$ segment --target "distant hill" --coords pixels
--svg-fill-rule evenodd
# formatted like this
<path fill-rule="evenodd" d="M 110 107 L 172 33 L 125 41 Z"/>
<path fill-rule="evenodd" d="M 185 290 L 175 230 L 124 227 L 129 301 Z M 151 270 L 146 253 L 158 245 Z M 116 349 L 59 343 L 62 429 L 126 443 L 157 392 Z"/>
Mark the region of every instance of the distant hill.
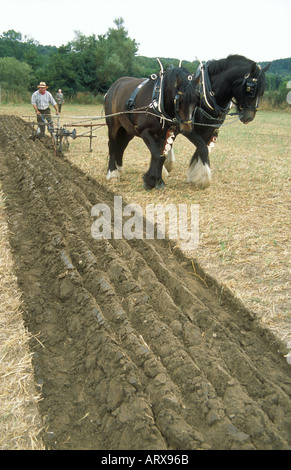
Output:
<path fill-rule="evenodd" d="M 270 74 L 280 75 L 283 78 L 291 79 L 291 58 L 286 58 L 284 59 L 278 59 L 273 61 L 267 73 Z M 269 63 L 270 62 L 259 62 L 259 64 L 263 67 Z"/>

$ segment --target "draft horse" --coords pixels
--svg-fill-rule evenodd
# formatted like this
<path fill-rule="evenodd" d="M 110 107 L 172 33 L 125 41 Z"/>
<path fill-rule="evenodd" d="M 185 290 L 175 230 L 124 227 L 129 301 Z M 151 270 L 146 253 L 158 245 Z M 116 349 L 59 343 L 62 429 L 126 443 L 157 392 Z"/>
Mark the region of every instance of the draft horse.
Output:
<path fill-rule="evenodd" d="M 109 164 L 106 178 L 119 177 L 119 173 L 122 169 L 123 154 L 130 141 L 136 136 L 142 138 L 151 153 L 150 165 L 143 177 L 145 189 L 162 188 L 164 184 L 162 173 L 163 165 L 167 154 L 170 150 L 176 136 L 180 133 L 187 135 L 193 130 L 193 113 L 198 102 L 199 96 L 194 85 L 193 76 L 185 69 L 181 67 L 170 67 L 164 72 L 162 68 L 159 75 L 153 75 L 148 79 L 141 79 L 129 77 L 123 77 L 112 84 L 105 97 L 105 107 L 106 121 L 108 128 Z"/>
<path fill-rule="evenodd" d="M 247 124 L 255 118 L 259 102 L 265 90 L 265 73 L 271 65 L 270 63 L 263 69 L 253 61 L 239 55 L 231 55 L 224 59 L 210 61 L 205 64 L 201 64 L 194 76 L 200 95 L 199 102 L 193 117 L 194 125 L 192 131 L 186 137 L 196 146 L 196 150 L 190 162 L 187 177 L 188 182 L 194 183 L 198 188 L 203 189 L 211 185 L 211 173 L 208 146 L 217 135 L 220 127 L 223 123 L 233 102 L 236 106 L 241 123 Z"/>

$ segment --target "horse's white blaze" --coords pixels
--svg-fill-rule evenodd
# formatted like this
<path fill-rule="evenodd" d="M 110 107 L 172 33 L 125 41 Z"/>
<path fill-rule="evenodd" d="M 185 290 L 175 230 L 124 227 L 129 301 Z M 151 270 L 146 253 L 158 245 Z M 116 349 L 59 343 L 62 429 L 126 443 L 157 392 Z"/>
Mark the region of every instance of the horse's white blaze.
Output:
<path fill-rule="evenodd" d="M 120 174 L 118 170 L 116 170 L 110 171 L 109 169 L 106 176 L 106 180 L 108 180 L 112 178 L 116 178 L 118 179 L 120 178 Z"/>
<path fill-rule="evenodd" d="M 171 172 L 173 168 L 175 160 L 175 156 L 173 148 L 169 151 L 169 152 L 164 163 L 164 166 L 168 172 Z"/>
<path fill-rule="evenodd" d="M 198 187 L 201 189 L 204 189 L 210 186 L 211 182 L 211 171 L 209 165 L 207 164 L 204 165 L 200 158 L 201 157 L 198 157 L 198 161 L 195 160 L 191 165 L 188 170 L 187 176 L 187 180 L 189 183 L 193 183 Z"/>

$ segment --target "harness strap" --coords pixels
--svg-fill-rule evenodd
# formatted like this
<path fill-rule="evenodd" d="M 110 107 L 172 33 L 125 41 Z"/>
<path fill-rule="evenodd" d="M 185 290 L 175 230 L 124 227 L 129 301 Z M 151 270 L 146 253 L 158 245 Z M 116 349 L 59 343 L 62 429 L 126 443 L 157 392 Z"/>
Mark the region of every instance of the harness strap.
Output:
<path fill-rule="evenodd" d="M 133 110 L 135 107 L 135 101 L 136 97 L 141 89 L 149 80 L 148 78 L 143 81 L 143 82 L 138 85 L 132 93 L 127 102 L 127 110 Z"/>
<path fill-rule="evenodd" d="M 202 71 L 202 75 L 204 75 L 205 93 L 204 91 L 205 97 L 205 99 L 211 101 L 212 105 L 212 106 L 206 101 L 210 109 L 214 110 L 215 112 L 218 116 L 227 114 L 230 108 L 230 103 L 224 108 L 218 105 L 216 101 L 215 94 L 212 90 L 212 87 L 208 71 L 209 63 L 207 62 L 203 68 L 204 72 L 204 74 Z M 208 95 L 207 99 L 206 95 Z"/>
<path fill-rule="evenodd" d="M 231 102 L 224 108 L 218 105 L 216 101 L 215 94 L 212 89 L 212 87 L 209 75 L 208 68 L 209 64 L 208 63 L 201 63 L 194 76 L 194 80 L 200 80 L 201 91 L 200 94 L 203 99 L 205 104 L 210 110 L 214 111 L 217 116 L 224 116 L 229 112 Z"/>
<path fill-rule="evenodd" d="M 156 113 L 157 113 L 157 117 L 159 117 L 163 120 L 174 122 L 176 118 L 171 118 L 165 111 L 164 107 L 163 84 L 163 74 L 162 76 L 154 77 L 155 79 L 152 96 L 152 101 L 151 105 Z"/>
<path fill-rule="evenodd" d="M 151 74 L 150 79 L 146 79 L 137 86 L 132 93 L 129 98 L 126 105 L 126 109 L 128 114 L 129 119 L 132 120 L 132 115 L 131 110 L 134 114 L 135 108 L 135 101 L 137 96 L 139 92 L 146 83 L 150 80 L 154 81 L 151 103 L 146 107 L 152 110 L 152 114 L 159 118 L 162 123 L 164 127 L 166 121 L 176 124 L 179 122 L 179 108 L 180 96 L 184 93 L 177 91 L 174 100 L 174 105 L 177 116 L 173 118 L 168 115 L 165 110 L 164 105 L 163 80 L 164 78 L 164 74 L 161 63 L 161 71 L 158 76 L 155 74 Z M 183 123 L 190 124 L 192 120 L 188 120 Z"/>

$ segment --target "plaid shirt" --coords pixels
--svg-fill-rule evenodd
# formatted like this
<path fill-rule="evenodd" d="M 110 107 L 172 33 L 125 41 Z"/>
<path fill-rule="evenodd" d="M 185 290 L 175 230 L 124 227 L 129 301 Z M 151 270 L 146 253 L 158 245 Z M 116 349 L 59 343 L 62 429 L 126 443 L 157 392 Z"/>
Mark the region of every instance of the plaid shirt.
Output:
<path fill-rule="evenodd" d="M 38 89 L 37 91 L 33 93 L 31 99 L 31 103 L 32 105 L 36 105 L 39 110 L 44 110 L 48 108 L 51 103 L 54 107 L 56 104 L 56 102 L 50 92 L 46 91 L 43 95 L 41 95 Z"/>

